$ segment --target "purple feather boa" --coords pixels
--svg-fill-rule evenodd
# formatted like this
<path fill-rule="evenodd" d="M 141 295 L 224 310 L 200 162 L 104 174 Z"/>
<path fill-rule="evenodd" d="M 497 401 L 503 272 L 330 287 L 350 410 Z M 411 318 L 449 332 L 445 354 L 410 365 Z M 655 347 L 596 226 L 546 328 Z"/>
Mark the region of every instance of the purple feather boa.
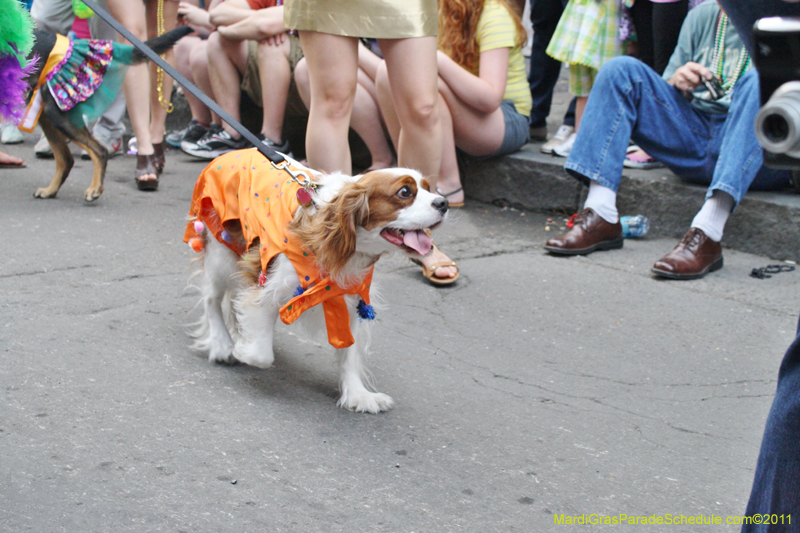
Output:
<path fill-rule="evenodd" d="M 10 54 L 0 56 L 0 119 L 13 124 L 18 124 L 22 117 L 26 106 L 25 95 L 29 87 L 26 78 L 35 71 L 38 58 L 33 58 L 26 67 L 22 68 L 16 57 Z"/>

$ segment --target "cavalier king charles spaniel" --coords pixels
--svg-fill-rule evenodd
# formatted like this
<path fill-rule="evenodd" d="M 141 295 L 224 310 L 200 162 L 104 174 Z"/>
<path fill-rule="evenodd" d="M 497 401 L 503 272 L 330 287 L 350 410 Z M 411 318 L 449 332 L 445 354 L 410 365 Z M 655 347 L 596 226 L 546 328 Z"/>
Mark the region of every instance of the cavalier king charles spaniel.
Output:
<path fill-rule="evenodd" d="M 207 353 L 211 363 L 243 363 L 267 369 L 273 362 L 273 332 L 277 317 L 289 325 L 300 318 L 308 330 L 326 332 L 329 343 L 337 349 L 340 395 L 337 406 L 358 412 L 378 413 L 394 407 L 390 396 L 372 390 L 365 363 L 370 337 L 370 323 L 375 314 L 369 302 L 373 266 L 382 255 L 399 250 L 416 259 L 431 253 L 433 246 L 429 231 L 443 221 L 448 211 L 447 199 L 430 191 L 428 182 L 415 170 L 400 168 L 378 170 L 354 177 L 339 174 L 323 175 L 294 163 L 275 166 L 254 149 L 228 153 L 213 161 L 203 172 L 196 183 L 184 240 L 200 253 L 196 275 L 202 279 L 201 296 L 203 314 L 193 332 L 195 348 Z"/>

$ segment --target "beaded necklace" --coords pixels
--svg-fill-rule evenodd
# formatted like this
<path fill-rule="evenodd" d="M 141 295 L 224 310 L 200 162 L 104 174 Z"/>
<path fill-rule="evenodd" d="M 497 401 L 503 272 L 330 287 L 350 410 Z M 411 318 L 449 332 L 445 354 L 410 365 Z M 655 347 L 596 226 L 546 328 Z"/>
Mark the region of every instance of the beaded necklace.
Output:
<path fill-rule="evenodd" d="M 738 62 L 732 78 L 726 79 L 723 74 L 725 43 L 725 37 L 727 32 L 728 22 L 728 17 L 724 13 L 720 13 L 717 24 L 717 29 L 715 39 L 713 56 L 710 70 L 722 83 L 722 88 L 726 91 L 732 89 L 740 77 L 746 70 L 750 62 L 750 58 L 744 46 L 741 49 Z"/>

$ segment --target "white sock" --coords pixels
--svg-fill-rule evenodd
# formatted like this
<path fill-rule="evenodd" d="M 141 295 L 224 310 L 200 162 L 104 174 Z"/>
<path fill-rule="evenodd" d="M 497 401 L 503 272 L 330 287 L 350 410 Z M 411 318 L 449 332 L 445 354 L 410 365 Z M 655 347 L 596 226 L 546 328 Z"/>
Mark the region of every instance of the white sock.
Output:
<path fill-rule="evenodd" d="M 586 201 L 583 208 L 591 208 L 602 218 L 608 222 L 613 224 L 618 222 L 619 216 L 616 206 L 616 199 L 617 193 L 611 189 L 600 184 L 594 181 L 591 181 Z"/>
<path fill-rule="evenodd" d="M 720 242 L 722 238 L 725 224 L 735 204 L 734 199 L 731 195 L 720 190 L 715 190 L 710 198 L 707 199 L 701 209 L 693 219 L 691 226 L 702 230 L 713 241 Z"/>

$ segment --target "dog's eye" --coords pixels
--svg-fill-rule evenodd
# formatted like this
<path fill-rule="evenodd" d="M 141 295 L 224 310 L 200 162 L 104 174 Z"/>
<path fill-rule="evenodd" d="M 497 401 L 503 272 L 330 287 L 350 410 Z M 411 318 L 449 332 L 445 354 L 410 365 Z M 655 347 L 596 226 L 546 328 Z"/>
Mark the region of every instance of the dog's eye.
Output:
<path fill-rule="evenodd" d="M 407 199 L 413 196 L 413 193 L 410 187 L 406 186 L 404 186 L 397 192 L 397 196 L 403 199 Z"/>

